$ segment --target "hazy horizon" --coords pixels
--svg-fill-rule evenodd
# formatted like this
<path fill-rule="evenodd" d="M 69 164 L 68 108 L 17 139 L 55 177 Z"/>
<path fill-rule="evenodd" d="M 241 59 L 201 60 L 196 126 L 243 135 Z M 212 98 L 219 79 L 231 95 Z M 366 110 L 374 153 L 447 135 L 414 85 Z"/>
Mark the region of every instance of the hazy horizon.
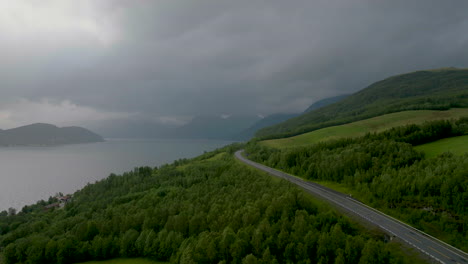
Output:
<path fill-rule="evenodd" d="M 176 2 L 170 0 L 148 1 L 133 1 L 113 0 L 95 1 L 47 0 L 43 1 L 18 0 L 0 2 L 0 57 L 0 88 L 2 95 L 0 102 L 0 128 L 5 129 L 38 122 L 55 124 L 59 126 L 76 125 L 87 127 L 100 122 L 124 122 L 130 120 L 168 126 L 181 125 L 197 115 L 261 115 L 300 112 L 316 101 L 328 97 L 357 91 L 374 82 L 392 75 L 418 70 L 453 66 L 461 68 L 468 66 L 468 20 L 466 13 L 468 1 L 456 0 L 448 3 L 437 1 L 402 1 L 378 2 L 366 0 L 352 1 L 309 1 L 303 0 L 285 1 L 211 1 L 207 0 Z"/>

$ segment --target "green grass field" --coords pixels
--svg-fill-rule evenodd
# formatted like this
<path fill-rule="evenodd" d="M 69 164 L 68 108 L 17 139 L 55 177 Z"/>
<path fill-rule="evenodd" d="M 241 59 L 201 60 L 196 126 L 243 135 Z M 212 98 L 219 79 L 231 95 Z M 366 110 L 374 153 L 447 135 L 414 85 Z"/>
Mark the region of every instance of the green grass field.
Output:
<path fill-rule="evenodd" d="M 398 112 L 351 123 L 343 125 L 325 128 L 300 135 L 288 138 L 261 141 L 263 142 L 260 143 L 270 147 L 279 148 L 283 148 L 301 146 L 312 144 L 322 141 L 339 138 L 348 137 L 356 137 L 364 135 L 369 132 L 378 132 L 386 130 L 390 128 L 410 124 L 420 124 L 429 121 L 457 118 L 468 116 L 468 108 L 459 108 L 445 111 L 423 110 Z"/>
<path fill-rule="evenodd" d="M 115 259 L 103 261 L 95 261 L 80 263 L 78 264 L 165 264 L 169 262 L 159 262 L 146 259 L 138 258 L 134 258 L 132 259 Z"/>
<path fill-rule="evenodd" d="M 415 147 L 416 150 L 424 152 L 428 158 L 437 156 L 445 152 L 451 152 L 457 155 L 461 155 L 468 152 L 468 135 L 456 137 L 448 138 L 425 144 Z"/>

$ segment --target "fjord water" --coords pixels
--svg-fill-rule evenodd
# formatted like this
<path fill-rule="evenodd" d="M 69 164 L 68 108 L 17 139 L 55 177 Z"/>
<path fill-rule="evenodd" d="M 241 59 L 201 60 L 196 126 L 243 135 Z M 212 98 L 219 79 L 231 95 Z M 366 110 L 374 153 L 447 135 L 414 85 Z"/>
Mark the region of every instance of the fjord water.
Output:
<path fill-rule="evenodd" d="M 105 178 L 111 173 L 119 174 L 139 166 L 158 166 L 182 158 L 189 158 L 231 143 L 227 141 L 207 140 L 153 140 L 145 139 L 138 140 L 110 139 L 105 142 L 85 144 L 56 146 L 50 147 L 0 147 L 0 212 L 10 207 L 20 209 L 25 205 L 34 203 L 41 199 L 45 200 L 59 192 L 66 193 L 72 193 L 89 183 Z"/>

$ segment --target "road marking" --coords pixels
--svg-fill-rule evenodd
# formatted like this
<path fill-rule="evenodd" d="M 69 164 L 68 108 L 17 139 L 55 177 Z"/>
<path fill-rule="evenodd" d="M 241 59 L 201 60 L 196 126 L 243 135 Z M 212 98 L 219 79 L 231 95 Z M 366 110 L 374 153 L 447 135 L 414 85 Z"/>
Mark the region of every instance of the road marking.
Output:
<path fill-rule="evenodd" d="M 423 242 L 415 237 L 417 235 L 414 233 L 410 232 L 410 236 L 408 236 L 414 240 L 419 241 L 417 242 L 423 243 Z"/>
<path fill-rule="evenodd" d="M 446 255 L 430 246 L 427 246 L 430 248 L 443 256 L 450 260 L 453 260 L 454 261 L 452 258 Z"/>

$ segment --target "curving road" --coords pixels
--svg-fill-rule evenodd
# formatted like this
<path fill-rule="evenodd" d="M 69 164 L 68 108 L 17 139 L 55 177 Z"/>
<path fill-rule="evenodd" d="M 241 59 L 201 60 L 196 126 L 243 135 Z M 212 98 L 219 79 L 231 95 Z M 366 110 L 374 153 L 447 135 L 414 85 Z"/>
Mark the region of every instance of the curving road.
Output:
<path fill-rule="evenodd" d="M 324 199 L 348 211 L 349 211 L 378 226 L 390 234 L 401 239 L 410 245 L 426 254 L 434 260 L 441 263 L 468 264 L 468 254 L 428 235 L 414 228 L 376 210 L 363 204 L 349 196 L 322 186 L 318 184 L 305 181 L 285 173 L 255 162 L 249 160 L 242 155 L 243 149 L 235 153 L 236 158 L 245 163 L 251 166 L 264 171 L 274 176 L 285 179 L 301 187 L 313 195 Z"/>

